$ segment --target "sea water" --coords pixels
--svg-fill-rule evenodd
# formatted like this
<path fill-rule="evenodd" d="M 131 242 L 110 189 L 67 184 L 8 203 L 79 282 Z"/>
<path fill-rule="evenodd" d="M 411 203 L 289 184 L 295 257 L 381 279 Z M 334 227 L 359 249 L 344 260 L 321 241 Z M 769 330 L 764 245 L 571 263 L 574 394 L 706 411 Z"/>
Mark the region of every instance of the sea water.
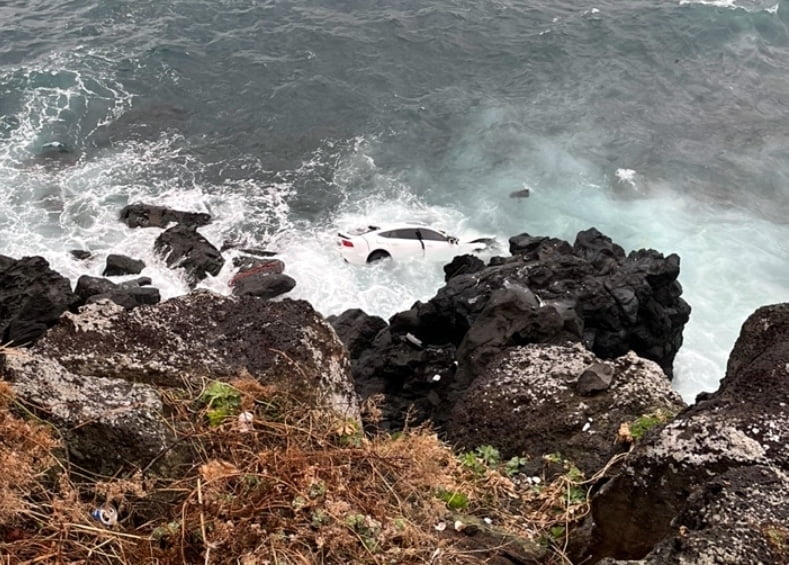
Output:
<path fill-rule="evenodd" d="M 495 236 L 506 255 L 508 237 L 522 233 L 573 240 L 577 232 L 594 226 L 629 251 L 644 248 L 680 255 L 683 295 L 693 309 L 675 365 L 674 387 L 690 402 L 699 391 L 716 389 L 743 321 L 760 306 L 789 300 L 789 148 L 789 4 L 784 0 L 723 0 L 548 2 L 430 0 L 392 3 L 343 0 L 320 3 L 272 0 L 76 1 L 68 3 L 5 2 L 0 12 L 0 253 L 15 257 L 41 255 L 72 281 L 83 274 L 100 275 L 108 253 L 122 253 L 146 261 L 145 271 L 166 298 L 188 292 L 186 281 L 151 252 L 159 230 L 129 229 L 117 220 L 121 207 L 138 201 L 211 214 L 215 222 L 199 230 L 211 241 L 278 251 L 298 285 L 288 296 L 307 299 L 326 316 L 354 307 L 386 318 L 432 296 L 443 283 L 442 263 L 407 262 L 360 267 L 342 263 L 336 251 L 336 231 L 356 226 L 398 220 L 428 221 L 464 239 Z M 224 270 L 200 285 L 227 294 L 235 250 L 229 250 Z M 78 262 L 69 251 L 89 250 L 93 258 Z M 510 192 L 529 188 L 530 198 L 512 199 Z"/>

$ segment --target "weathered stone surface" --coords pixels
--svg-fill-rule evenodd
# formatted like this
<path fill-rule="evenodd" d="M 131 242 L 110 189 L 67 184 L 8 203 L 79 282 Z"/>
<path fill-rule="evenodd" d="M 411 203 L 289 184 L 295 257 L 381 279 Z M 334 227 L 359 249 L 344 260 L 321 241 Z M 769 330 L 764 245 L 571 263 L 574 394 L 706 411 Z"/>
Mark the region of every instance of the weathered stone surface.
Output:
<path fill-rule="evenodd" d="M 690 511 L 689 497 L 717 477 L 749 476 L 748 468 L 758 466 L 771 467 L 783 481 L 789 468 L 789 322 L 789 303 L 759 309 L 746 321 L 730 357 L 726 376 L 717 392 L 707 395 L 635 449 L 622 467 L 605 482 L 592 502 L 592 510 L 597 529 L 598 543 L 591 553 L 595 558 L 609 556 L 620 559 L 640 559 L 649 553 L 655 546 L 676 533 L 673 523 L 686 510 Z M 736 539 L 745 551 L 761 552 L 761 546 L 750 536 Z M 789 523 L 789 516 L 785 512 L 779 516 L 784 524 Z M 787 488 L 784 482 L 779 490 Z"/>
<path fill-rule="evenodd" d="M 27 351 L 18 351 L 0 356 L 0 376 L 10 382 L 18 399 L 39 412 L 42 417 L 56 425 L 66 441 L 72 461 L 97 474 L 112 475 L 120 469 L 141 468 L 163 455 L 174 438 L 161 415 L 162 403 L 156 391 L 149 385 L 133 383 L 117 378 L 106 378 L 78 375 L 68 371 L 55 361 Z M 166 464 L 166 459 L 161 459 L 160 464 Z"/>
<path fill-rule="evenodd" d="M 18 260 L 0 255 L 0 341 L 4 343 L 21 344 L 32 343 L 49 327 L 55 323 L 61 314 L 77 304 L 78 298 L 72 291 L 69 280 L 49 268 L 48 262 L 40 257 L 28 257 Z"/>
<path fill-rule="evenodd" d="M 133 228 L 138 227 L 155 227 L 164 228 L 172 223 L 198 227 L 212 222 L 210 214 L 204 213 L 178 211 L 166 207 L 139 203 L 124 206 L 120 213 L 120 220 L 124 223 Z"/>
<path fill-rule="evenodd" d="M 369 315 L 360 309 L 349 309 L 337 316 L 329 316 L 327 319 L 347 348 L 351 359 L 356 359 L 364 350 L 369 348 L 378 333 L 388 326 L 386 321 L 379 317 Z"/>
<path fill-rule="evenodd" d="M 166 264 L 172 268 L 182 268 L 186 275 L 188 283 L 193 286 L 210 275 L 217 276 L 225 262 L 218 249 L 196 231 L 196 227 L 183 224 L 178 224 L 163 232 L 156 240 L 154 244 L 155 251 L 164 257 Z"/>
<path fill-rule="evenodd" d="M 288 300 L 272 302 L 253 297 L 222 296 L 206 291 L 196 291 L 147 308 L 124 311 L 107 304 L 87 305 L 79 315 L 69 314 L 37 345 L 36 352 L 56 360 L 73 373 L 167 385 L 178 385 L 193 377 L 228 379 L 247 371 L 263 383 L 276 385 L 286 390 L 295 390 L 304 401 L 353 417 L 358 416 L 357 400 L 349 374 L 349 365 L 346 350 L 330 326 L 307 302 Z"/>
<path fill-rule="evenodd" d="M 621 561 L 609 558 L 600 561 L 600 565 L 624 565 L 637 563 L 643 565 L 683 565 L 707 563 L 725 565 L 753 565 L 789 563 L 789 492 L 789 476 L 777 469 L 758 465 L 733 468 L 694 489 L 680 513 L 672 522 L 670 535 L 656 546 L 644 559 L 636 561 Z"/>
<path fill-rule="evenodd" d="M 138 274 L 145 268 L 145 264 L 143 261 L 134 259 L 127 256 L 115 254 L 111 254 L 107 256 L 105 269 L 102 274 L 104 276 L 120 276 L 132 274 Z"/>
<path fill-rule="evenodd" d="M 614 360 L 602 362 L 578 343 L 564 346 L 538 344 L 506 349 L 489 365 L 485 375 L 476 378 L 453 408 L 451 420 L 446 426 L 448 438 L 453 444 L 469 450 L 481 445 L 492 445 L 498 448 L 504 458 L 528 455 L 535 458 L 558 451 L 588 474 L 596 473 L 617 451 L 616 438 L 620 425 L 659 410 L 672 415 L 686 407 L 658 366 L 631 353 Z M 577 390 L 578 379 L 592 366 L 607 365 L 612 376 L 610 387 L 591 397 L 580 395 Z"/>

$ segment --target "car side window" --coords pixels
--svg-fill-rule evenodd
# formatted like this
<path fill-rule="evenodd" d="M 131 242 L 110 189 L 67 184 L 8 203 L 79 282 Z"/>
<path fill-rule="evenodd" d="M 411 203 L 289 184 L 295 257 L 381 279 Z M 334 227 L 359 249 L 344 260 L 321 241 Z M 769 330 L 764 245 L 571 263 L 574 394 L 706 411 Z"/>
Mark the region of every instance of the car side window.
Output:
<path fill-rule="evenodd" d="M 400 237 L 398 234 L 398 230 L 389 230 L 391 231 L 382 232 L 378 235 L 381 237 L 388 238 L 396 238 Z"/>
<path fill-rule="evenodd" d="M 422 238 L 426 240 L 439 241 L 447 241 L 447 238 L 441 234 L 435 231 L 427 229 L 422 229 Z"/>
<path fill-rule="evenodd" d="M 398 237 L 402 239 L 410 239 L 414 240 L 418 239 L 417 232 L 420 230 L 412 229 L 401 229 L 397 231 Z"/>

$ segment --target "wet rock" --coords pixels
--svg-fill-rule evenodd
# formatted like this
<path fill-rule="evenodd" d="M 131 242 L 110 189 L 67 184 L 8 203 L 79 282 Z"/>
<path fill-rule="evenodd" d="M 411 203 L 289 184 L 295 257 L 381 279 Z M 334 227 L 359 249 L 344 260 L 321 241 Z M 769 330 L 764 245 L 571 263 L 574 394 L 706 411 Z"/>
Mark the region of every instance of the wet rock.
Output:
<path fill-rule="evenodd" d="M 288 292 L 296 286 L 296 282 L 292 277 L 282 274 L 270 274 L 264 271 L 259 271 L 247 275 L 242 278 L 236 280 L 233 286 L 233 294 L 237 296 L 253 296 L 265 299 L 270 299 L 279 296 Z"/>
<path fill-rule="evenodd" d="M 40 257 L 28 257 L 18 260 L 0 255 L 0 337 L 4 344 L 25 344 L 34 342 L 44 332 L 57 321 L 60 315 L 78 303 L 78 297 L 72 292 L 69 280 L 51 269 L 47 261 Z"/>
<path fill-rule="evenodd" d="M 678 412 L 686 406 L 657 365 L 632 353 L 603 363 L 579 343 L 570 345 L 535 344 L 507 349 L 489 364 L 485 374 L 476 378 L 453 407 L 451 419 L 446 426 L 447 438 L 455 445 L 471 450 L 480 445 L 493 445 L 499 449 L 503 458 L 526 456 L 537 458 L 558 451 L 589 475 L 598 471 L 621 447 L 615 443 L 620 426 L 661 409 L 667 416 Z M 590 366 L 607 366 L 611 376 L 611 386 L 592 397 L 579 395 L 577 388 L 578 380 Z"/>
<path fill-rule="evenodd" d="M 161 301 L 160 291 L 156 288 L 146 286 L 151 283 L 151 278 L 143 277 L 118 284 L 104 278 L 83 275 L 77 281 L 75 292 L 80 299 L 79 305 L 96 302 L 103 299 L 107 299 L 129 310 L 138 306 L 155 304 Z"/>
<path fill-rule="evenodd" d="M 143 261 L 134 259 L 127 256 L 115 254 L 111 254 L 107 256 L 106 262 L 106 266 L 102 274 L 104 276 L 120 276 L 132 274 L 138 274 L 145 268 L 145 264 Z"/>
<path fill-rule="evenodd" d="M 656 547 L 677 533 L 675 525 L 680 518 L 696 512 L 689 501 L 700 492 L 710 493 L 708 488 L 717 477 L 748 477 L 748 470 L 757 466 L 773 468 L 780 485 L 775 491 L 786 490 L 786 474 L 789 468 L 789 372 L 789 303 L 759 309 L 746 320 L 729 359 L 726 375 L 716 393 L 706 395 L 654 435 L 650 436 L 632 452 L 622 467 L 610 475 L 591 502 L 598 543 L 589 553 L 593 558 L 641 559 L 653 551 L 666 551 Z M 765 555 L 763 541 L 753 536 L 758 523 L 730 542 L 740 544 L 737 554 Z M 741 497 L 740 509 L 730 514 L 735 521 L 748 509 L 757 516 L 767 502 L 762 495 L 756 496 L 751 507 L 747 496 L 726 489 L 720 490 L 721 496 Z M 702 505 L 711 508 L 719 504 L 727 507 L 730 502 L 709 500 Z M 789 524 L 786 508 L 782 507 L 777 518 Z M 686 556 L 666 563 L 697 562 Z M 750 563 L 770 561 L 750 561 L 722 561 Z M 696 544 L 689 555 L 702 547 Z"/>
<path fill-rule="evenodd" d="M 86 260 L 92 258 L 92 252 L 85 250 L 76 250 L 76 249 L 69 252 L 75 259 L 80 260 Z"/>
<path fill-rule="evenodd" d="M 379 317 L 369 315 L 360 309 L 349 309 L 337 316 L 331 316 L 326 319 L 333 327 L 338 336 L 347 348 L 351 359 L 357 359 L 364 350 L 368 349 L 379 332 L 388 326 L 386 321 Z"/>
<path fill-rule="evenodd" d="M 56 425 L 68 446 L 71 461 L 94 473 L 111 476 L 120 469 L 131 470 L 145 467 L 165 452 L 175 439 L 162 415 L 162 402 L 152 387 L 116 378 L 107 378 L 79 375 L 70 372 L 53 360 L 30 352 L 17 352 L 4 355 L 0 360 L 0 374 L 10 382 L 17 398 L 36 411 L 46 420 Z M 165 458 L 159 462 L 163 465 L 171 462 Z"/>
<path fill-rule="evenodd" d="M 275 259 L 261 259 L 248 257 L 243 261 L 236 261 L 240 258 L 235 258 L 233 262 L 234 266 L 239 267 L 238 273 L 232 277 L 229 282 L 229 286 L 236 286 L 241 280 L 250 276 L 259 276 L 273 274 L 283 274 L 286 265 L 281 260 Z"/>
<path fill-rule="evenodd" d="M 188 282 L 192 287 L 209 275 L 216 276 L 224 264 L 224 259 L 217 248 L 196 231 L 196 227 L 183 224 L 179 224 L 164 231 L 156 240 L 154 244 L 154 250 L 164 258 L 167 265 L 172 268 L 183 268 Z"/>
<path fill-rule="evenodd" d="M 443 267 L 445 275 L 445 282 L 456 276 L 462 274 L 468 274 L 480 271 L 485 267 L 485 263 L 478 257 L 471 255 L 463 255 L 454 257 L 452 261 Z"/>
<path fill-rule="evenodd" d="M 181 224 L 187 226 L 199 227 L 207 224 L 211 222 L 211 215 L 206 213 L 180 211 L 161 206 L 152 205 L 140 203 L 136 203 L 125 206 L 120 213 L 120 220 L 131 228 L 142 227 L 154 227 L 165 228 L 170 224 Z"/>
<path fill-rule="evenodd" d="M 222 296 L 206 291 L 196 291 L 147 308 L 125 311 L 111 304 L 94 304 L 86 306 L 80 314 L 69 314 L 40 341 L 35 352 L 57 360 L 72 373 L 170 386 L 180 386 L 194 378 L 231 379 L 246 371 L 265 384 L 275 384 L 284 391 L 295 390 L 303 401 L 358 418 L 358 402 L 350 379 L 347 352 L 328 323 L 306 302 L 286 299 L 274 302 L 248 296 Z"/>

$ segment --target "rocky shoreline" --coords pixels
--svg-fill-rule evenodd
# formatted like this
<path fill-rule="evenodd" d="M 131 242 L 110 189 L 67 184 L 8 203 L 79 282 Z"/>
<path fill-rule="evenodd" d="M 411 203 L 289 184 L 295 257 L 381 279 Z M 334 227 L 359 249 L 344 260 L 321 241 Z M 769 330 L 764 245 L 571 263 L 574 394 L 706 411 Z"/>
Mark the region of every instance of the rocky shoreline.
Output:
<path fill-rule="evenodd" d="M 719 389 L 688 407 L 671 388 L 672 365 L 691 311 L 679 284 L 680 258 L 650 250 L 628 252 L 593 228 L 579 233 L 574 242 L 523 234 L 510 238 L 510 256 L 484 261 L 463 255 L 445 266 L 446 283 L 433 298 L 385 320 L 354 309 L 325 319 L 306 302 L 283 297 L 297 282 L 283 273 L 286 265 L 262 252 L 247 254 L 227 296 L 200 290 L 163 302 L 147 277 L 115 284 L 110 278 L 81 277 L 74 286 L 39 258 L 0 258 L 0 330 L 4 344 L 25 345 L 1 356 L 0 374 L 23 404 L 61 431 L 71 462 L 99 477 L 144 471 L 167 477 L 192 459 L 162 418 L 164 396 L 206 378 L 226 381 L 243 374 L 296 395 L 313 407 L 391 434 L 427 424 L 459 451 L 493 445 L 503 458 L 519 460 L 519 475 L 549 480 L 554 473 L 549 455 L 558 454 L 590 479 L 590 514 L 574 522 L 565 555 L 575 563 L 789 563 L 789 304 L 760 307 L 743 325 Z M 223 253 L 196 232 L 210 217 L 137 204 L 120 213 L 129 226 L 164 229 L 155 246 L 170 267 L 183 268 L 193 283 L 220 270 Z M 133 258 L 112 258 L 104 277 L 140 273 Z M 502 552 L 497 563 L 524 563 Z"/>

